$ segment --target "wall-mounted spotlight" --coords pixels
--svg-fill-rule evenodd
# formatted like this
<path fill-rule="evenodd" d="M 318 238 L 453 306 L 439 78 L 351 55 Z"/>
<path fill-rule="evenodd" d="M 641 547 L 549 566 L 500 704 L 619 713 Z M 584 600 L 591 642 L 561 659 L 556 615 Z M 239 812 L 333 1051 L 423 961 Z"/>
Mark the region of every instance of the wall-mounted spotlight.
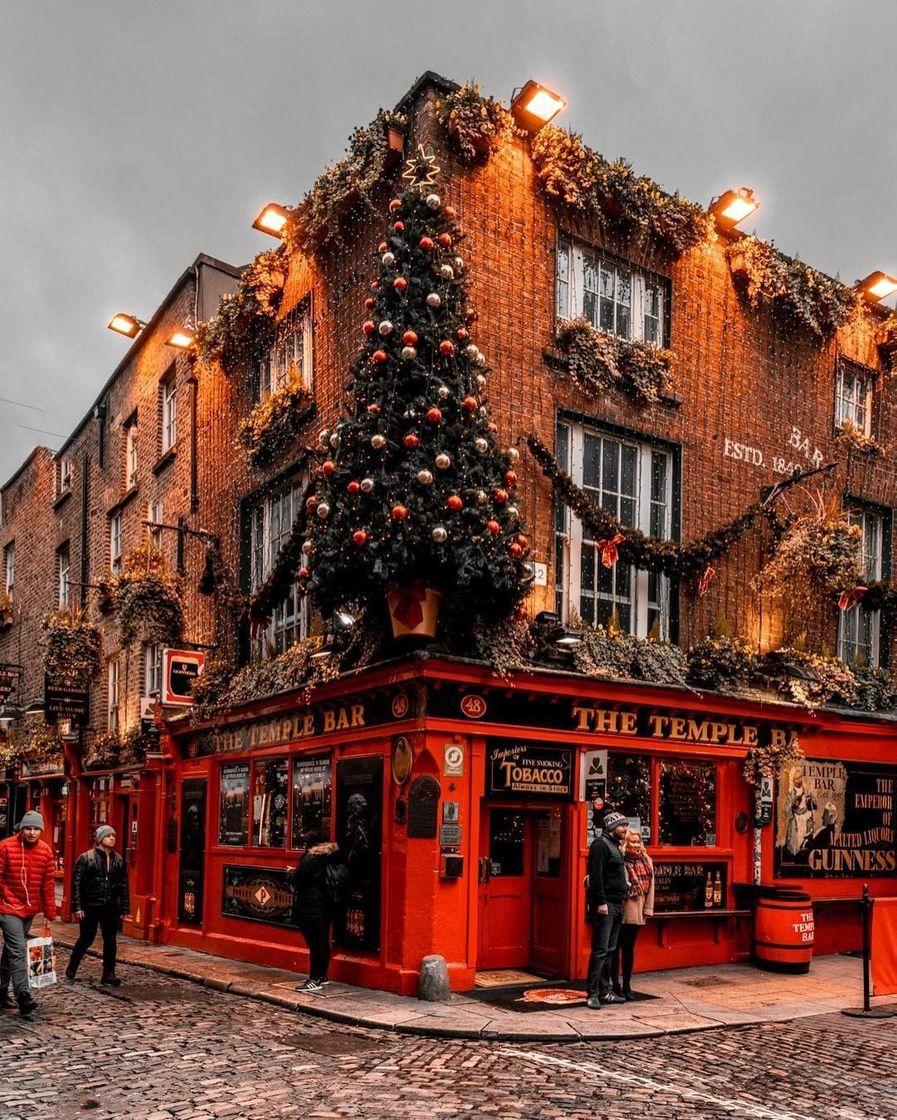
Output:
<path fill-rule="evenodd" d="M 525 131 L 536 132 L 549 123 L 566 107 L 567 103 L 563 97 L 533 80 L 528 80 L 524 86 L 514 91 L 511 101 L 510 110 L 516 124 Z"/>
<path fill-rule="evenodd" d="M 123 313 L 116 313 L 107 324 L 108 329 L 132 339 L 146 326 L 145 322 L 133 316 Z"/>
<path fill-rule="evenodd" d="M 751 188 L 743 187 L 737 190 L 730 189 L 711 202 L 709 209 L 714 216 L 718 227 L 726 230 L 730 230 L 757 210 L 760 205 Z"/>
<path fill-rule="evenodd" d="M 253 228 L 276 238 L 281 238 L 287 221 L 289 212 L 286 207 L 273 202 L 267 204 L 258 215 L 252 225 Z"/>

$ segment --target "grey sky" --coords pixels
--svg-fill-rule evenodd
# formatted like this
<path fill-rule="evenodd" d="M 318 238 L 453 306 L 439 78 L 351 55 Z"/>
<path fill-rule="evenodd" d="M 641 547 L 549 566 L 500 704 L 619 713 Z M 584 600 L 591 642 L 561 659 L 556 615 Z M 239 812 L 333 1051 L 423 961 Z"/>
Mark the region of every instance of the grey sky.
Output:
<path fill-rule="evenodd" d="M 555 86 L 571 101 L 563 120 L 606 156 L 624 155 L 668 188 L 702 203 L 729 185 L 753 185 L 764 202 L 755 230 L 788 251 L 850 282 L 878 267 L 897 271 L 897 219 L 892 201 L 897 172 L 892 104 L 897 6 L 890 0 L 663 0 L 616 2 L 605 0 L 454 0 L 447 4 L 334 0 L 0 0 L 0 396 L 40 407 L 41 412 L 0 402 L 0 480 L 5 481 L 37 442 L 57 447 L 62 441 L 21 426 L 68 435 L 124 352 L 126 342 L 104 329 L 110 313 L 122 309 L 146 318 L 199 250 L 238 264 L 251 258 L 267 240 L 249 228 L 256 210 L 268 199 L 296 202 L 325 163 L 340 157 L 350 130 L 397 101 L 421 72 L 431 68 L 459 81 L 475 77 L 487 93 L 505 98 L 529 76 Z"/>

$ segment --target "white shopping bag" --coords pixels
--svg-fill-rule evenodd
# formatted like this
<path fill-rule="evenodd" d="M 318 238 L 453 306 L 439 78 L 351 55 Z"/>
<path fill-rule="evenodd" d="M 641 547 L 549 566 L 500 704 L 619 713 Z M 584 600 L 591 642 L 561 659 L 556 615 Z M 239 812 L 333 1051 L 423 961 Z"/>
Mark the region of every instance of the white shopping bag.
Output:
<path fill-rule="evenodd" d="M 27 952 L 29 985 L 31 989 L 39 989 L 57 983 L 56 968 L 56 956 L 52 937 L 38 937 L 27 940 Z"/>

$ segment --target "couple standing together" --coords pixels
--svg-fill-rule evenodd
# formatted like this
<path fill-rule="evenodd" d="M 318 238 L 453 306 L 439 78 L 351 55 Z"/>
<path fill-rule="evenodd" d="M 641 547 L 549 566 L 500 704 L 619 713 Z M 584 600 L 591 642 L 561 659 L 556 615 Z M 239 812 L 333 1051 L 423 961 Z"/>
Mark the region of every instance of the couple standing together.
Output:
<path fill-rule="evenodd" d="M 604 1004 L 622 1003 L 633 997 L 631 986 L 635 944 L 640 929 L 653 914 L 654 884 L 653 864 L 644 847 L 640 832 L 630 829 L 628 817 L 612 810 L 605 815 L 603 828 L 590 846 L 588 862 L 587 895 L 587 911 L 592 927 L 592 944 L 589 964 L 587 1007 L 597 1010 Z M 616 963 L 618 951 L 622 967 L 619 972 Z"/>

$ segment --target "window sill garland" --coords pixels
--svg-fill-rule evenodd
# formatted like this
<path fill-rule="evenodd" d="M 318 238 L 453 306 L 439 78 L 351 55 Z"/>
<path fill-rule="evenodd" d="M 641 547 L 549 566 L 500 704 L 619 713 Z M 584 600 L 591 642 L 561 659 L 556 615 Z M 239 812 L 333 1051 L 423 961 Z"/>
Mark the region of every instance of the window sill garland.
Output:
<path fill-rule="evenodd" d="M 561 324 L 558 331 L 558 347 L 542 351 L 548 366 L 564 371 L 586 392 L 593 396 L 603 396 L 611 389 L 618 389 L 639 405 L 658 404 L 674 407 L 680 407 L 683 399 L 673 392 L 672 372 L 676 359 L 674 352 L 639 342 L 630 342 L 594 328 L 587 320 L 580 318 Z"/>
<path fill-rule="evenodd" d="M 239 442 L 249 453 L 250 464 L 259 469 L 270 464 L 298 434 L 314 413 L 315 406 L 311 392 L 300 384 L 285 386 L 257 404 L 240 423 Z"/>
<path fill-rule="evenodd" d="M 847 419 L 835 436 L 836 443 L 846 449 L 848 453 L 855 452 L 871 457 L 882 456 L 883 448 L 872 435 L 867 435 L 855 424 Z"/>

